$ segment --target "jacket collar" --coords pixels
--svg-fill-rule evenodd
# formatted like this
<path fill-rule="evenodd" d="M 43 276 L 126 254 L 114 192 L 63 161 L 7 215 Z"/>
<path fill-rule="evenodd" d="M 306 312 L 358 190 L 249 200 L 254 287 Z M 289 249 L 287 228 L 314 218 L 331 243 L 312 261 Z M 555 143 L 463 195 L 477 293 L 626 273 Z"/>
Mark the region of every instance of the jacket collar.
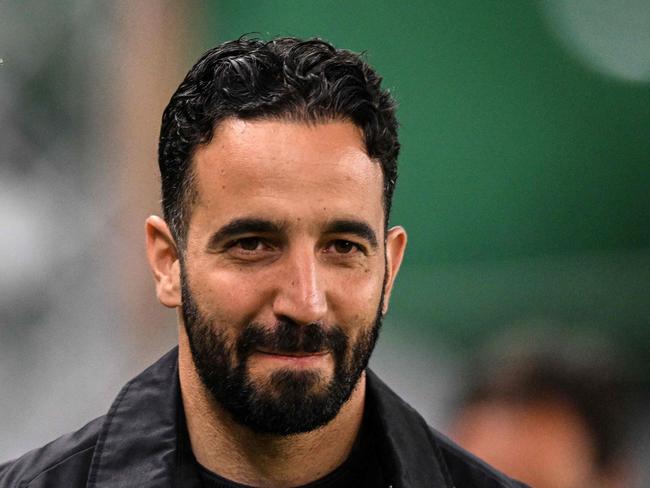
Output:
<path fill-rule="evenodd" d="M 177 416 L 180 400 L 180 389 L 178 377 L 177 347 L 125 385 L 114 401 L 106 417 L 97 442 L 90 469 L 87 488 L 106 488 L 167 487 L 174 486 L 174 474 L 176 470 L 178 437 L 177 432 Z"/>
<path fill-rule="evenodd" d="M 198 477 L 188 465 L 186 450 L 180 446 L 184 441 L 178 372 L 178 351 L 174 348 L 149 368 L 125 385 L 113 403 L 106 417 L 99 436 L 89 472 L 87 488 L 181 487 L 186 488 L 198 486 Z M 391 390 L 372 372 L 367 371 L 367 413 L 372 428 L 380 441 L 380 457 L 394 488 L 452 487 L 446 468 L 436 442 L 424 420 Z"/>
<path fill-rule="evenodd" d="M 389 472 L 393 473 L 392 480 L 392 488 L 453 488 L 453 484 L 440 450 L 431 430 L 422 417 L 409 405 L 396 394 L 371 371 L 367 369 L 367 380 L 366 401 L 369 406 L 365 413 L 371 416 L 371 424 L 378 432 L 381 440 L 380 455 Z"/>

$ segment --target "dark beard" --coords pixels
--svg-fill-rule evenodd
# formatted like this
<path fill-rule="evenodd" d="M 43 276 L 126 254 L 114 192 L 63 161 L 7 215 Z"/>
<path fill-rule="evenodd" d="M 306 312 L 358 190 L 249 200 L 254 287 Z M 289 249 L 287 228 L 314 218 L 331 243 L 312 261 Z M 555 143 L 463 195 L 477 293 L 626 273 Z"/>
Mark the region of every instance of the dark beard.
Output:
<path fill-rule="evenodd" d="M 325 328 L 320 324 L 299 325 L 289 321 L 282 321 L 270 330 L 252 322 L 241 331 L 234 344 L 228 343 L 223 324 L 219 324 L 201 312 L 193 299 L 184 270 L 181 265 L 182 297 L 182 313 L 196 369 L 204 385 L 216 401 L 239 423 L 248 427 L 256 433 L 278 435 L 288 435 L 311 431 L 330 422 L 349 398 L 361 375 L 367 366 L 381 327 L 383 292 L 374 322 L 368 330 L 362 332 L 353 345 L 339 326 Z M 334 373 L 328 384 L 316 371 L 277 370 L 263 385 L 254 384 L 247 371 L 249 356 L 259 348 L 293 353 L 304 352 L 309 353 L 329 351 L 334 361 Z"/>

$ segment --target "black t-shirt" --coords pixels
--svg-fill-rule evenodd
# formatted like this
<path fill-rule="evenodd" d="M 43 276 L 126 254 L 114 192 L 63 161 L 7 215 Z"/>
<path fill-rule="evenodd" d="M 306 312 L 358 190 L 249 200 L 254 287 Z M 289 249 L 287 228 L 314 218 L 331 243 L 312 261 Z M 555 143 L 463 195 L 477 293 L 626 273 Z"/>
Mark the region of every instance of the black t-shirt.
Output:
<path fill-rule="evenodd" d="M 373 441 L 373 436 L 365 421 L 356 443 L 348 459 L 336 469 L 323 477 L 298 488 L 370 488 L 384 486 L 381 466 L 376 449 L 377 443 Z M 204 488 L 254 488 L 249 486 L 240 484 L 224 478 L 206 469 L 196 462 L 197 469 Z"/>

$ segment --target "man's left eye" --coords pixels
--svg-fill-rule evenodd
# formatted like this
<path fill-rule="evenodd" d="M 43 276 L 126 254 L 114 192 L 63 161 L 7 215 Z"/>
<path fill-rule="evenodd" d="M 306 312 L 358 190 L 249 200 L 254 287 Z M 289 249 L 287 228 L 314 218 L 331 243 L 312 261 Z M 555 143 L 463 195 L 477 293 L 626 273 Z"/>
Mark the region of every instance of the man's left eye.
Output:
<path fill-rule="evenodd" d="M 333 250 L 337 253 L 342 254 L 349 254 L 354 252 L 360 250 L 359 246 L 351 241 L 343 240 L 337 240 L 332 242 L 331 246 Z"/>

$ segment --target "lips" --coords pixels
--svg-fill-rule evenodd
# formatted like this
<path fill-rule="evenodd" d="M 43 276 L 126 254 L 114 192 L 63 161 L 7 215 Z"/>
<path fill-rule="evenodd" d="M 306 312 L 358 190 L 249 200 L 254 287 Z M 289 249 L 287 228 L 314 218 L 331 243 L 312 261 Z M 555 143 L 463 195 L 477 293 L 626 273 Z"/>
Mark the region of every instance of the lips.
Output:
<path fill-rule="evenodd" d="M 263 354 L 281 357 L 292 357 L 296 358 L 311 357 L 323 356 L 329 353 L 327 351 L 317 352 L 304 352 L 300 351 L 296 352 L 290 351 L 275 351 L 261 350 L 261 349 L 257 351 Z"/>
<path fill-rule="evenodd" d="M 253 357 L 257 356 L 258 360 L 272 364 L 281 365 L 285 367 L 311 368 L 316 367 L 321 367 L 330 362 L 328 359 L 330 356 L 329 351 L 320 351 L 315 353 L 300 351 L 290 351 L 264 350 L 258 349 Z"/>

